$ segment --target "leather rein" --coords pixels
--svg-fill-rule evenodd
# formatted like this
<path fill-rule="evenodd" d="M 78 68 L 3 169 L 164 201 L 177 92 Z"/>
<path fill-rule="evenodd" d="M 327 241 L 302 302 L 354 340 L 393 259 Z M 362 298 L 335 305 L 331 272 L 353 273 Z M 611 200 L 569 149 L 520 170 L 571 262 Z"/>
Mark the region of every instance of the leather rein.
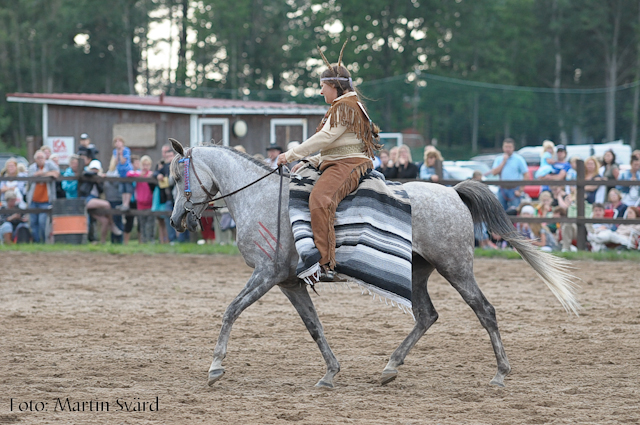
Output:
<path fill-rule="evenodd" d="M 184 209 L 195 216 L 197 219 L 201 219 L 201 213 L 199 217 L 194 211 L 193 206 L 208 204 L 215 201 L 229 197 L 242 191 L 257 183 L 276 172 L 280 172 L 280 181 L 278 201 L 278 210 L 277 233 L 275 253 L 275 261 L 277 262 L 280 245 L 280 222 L 283 181 L 284 177 L 283 167 L 279 166 L 268 173 L 240 188 L 227 194 L 216 197 L 213 193 L 204 186 L 196 170 L 196 167 L 191 164 L 193 160 L 192 152 L 192 148 L 189 148 L 178 162 L 184 164 L 184 171 L 183 175 L 184 181 L 184 193 L 187 200 L 184 205 Z M 192 194 L 190 184 L 190 177 L 189 175 L 191 167 L 193 170 L 193 174 L 196 178 L 200 187 L 209 197 L 203 201 L 193 203 L 190 199 Z"/>

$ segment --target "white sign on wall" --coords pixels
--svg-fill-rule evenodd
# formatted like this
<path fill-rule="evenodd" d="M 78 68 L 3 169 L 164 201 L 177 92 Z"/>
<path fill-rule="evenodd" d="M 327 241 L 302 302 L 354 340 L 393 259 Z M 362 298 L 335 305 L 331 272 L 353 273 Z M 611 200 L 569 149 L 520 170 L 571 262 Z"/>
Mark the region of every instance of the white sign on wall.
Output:
<path fill-rule="evenodd" d="M 53 154 L 57 154 L 59 159 L 58 163 L 61 165 L 69 165 L 69 161 L 70 157 L 74 154 L 75 145 L 75 141 L 74 137 L 46 137 L 45 145 L 50 147 Z"/>

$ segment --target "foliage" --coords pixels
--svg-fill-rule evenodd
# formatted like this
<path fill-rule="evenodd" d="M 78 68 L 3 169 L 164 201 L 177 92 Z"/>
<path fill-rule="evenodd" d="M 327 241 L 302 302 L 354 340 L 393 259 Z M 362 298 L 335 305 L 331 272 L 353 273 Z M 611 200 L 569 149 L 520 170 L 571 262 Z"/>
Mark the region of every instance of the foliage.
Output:
<path fill-rule="evenodd" d="M 109 2 L 97 0 L 19 0 L 0 2 L 0 139 L 20 147 L 28 134 L 41 134 L 39 106 L 6 103 L 7 92 L 160 93 L 207 97 L 224 97 L 279 101 L 319 102 L 317 77 L 323 66 L 317 50 L 318 45 L 334 63 L 344 41 L 348 40 L 343 59 L 366 98 L 373 118 L 386 131 L 412 130 L 427 140 L 438 139 L 447 153 L 494 149 L 506 135 L 513 137 L 521 144 L 537 144 L 544 138 L 582 143 L 621 138 L 629 140 L 634 132 L 634 80 L 638 74 L 640 30 L 640 1 L 631 0 L 506 0 L 483 2 L 468 0 L 238 0 L 232 3 L 219 0 L 116 0 Z M 152 22 L 168 18 L 179 35 L 178 66 L 173 69 L 151 70 L 146 59 L 160 41 L 147 38 Z M 165 41 L 176 38 L 167 33 Z M 606 90 L 584 91 L 598 87 Z"/>

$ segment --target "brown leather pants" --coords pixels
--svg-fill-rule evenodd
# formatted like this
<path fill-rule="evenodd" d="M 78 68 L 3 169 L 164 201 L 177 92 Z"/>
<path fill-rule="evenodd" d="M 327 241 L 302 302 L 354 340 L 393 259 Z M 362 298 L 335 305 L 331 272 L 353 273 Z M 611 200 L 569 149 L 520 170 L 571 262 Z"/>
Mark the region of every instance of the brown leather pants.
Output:
<path fill-rule="evenodd" d="M 334 161 L 325 161 L 320 164 L 321 175 L 315 184 L 310 195 L 309 204 L 311 219 L 311 223 L 315 244 L 321 255 L 320 265 L 328 265 L 332 270 L 335 266 L 335 248 L 336 244 L 334 227 L 335 215 L 338 204 L 348 195 L 357 188 L 361 177 L 369 170 L 373 168 L 373 164 L 370 159 L 360 158 L 348 158 Z"/>

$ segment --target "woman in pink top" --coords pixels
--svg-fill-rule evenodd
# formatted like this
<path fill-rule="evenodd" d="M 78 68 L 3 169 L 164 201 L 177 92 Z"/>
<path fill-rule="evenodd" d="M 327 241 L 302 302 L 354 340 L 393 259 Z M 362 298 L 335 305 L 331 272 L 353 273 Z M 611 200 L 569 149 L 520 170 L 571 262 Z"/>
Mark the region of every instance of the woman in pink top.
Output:
<path fill-rule="evenodd" d="M 136 182 L 135 194 L 138 210 L 151 210 L 153 198 L 153 191 L 156 185 L 152 183 L 144 182 Z M 155 218 L 150 215 L 138 215 L 141 234 L 141 241 L 144 243 L 149 243 L 154 241 L 155 231 Z M 128 177 L 145 177 L 149 178 L 153 176 L 152 169 L 152 161 L 150 157 L 146 155 L 140 159 L 141 171 L 129 171 L 127 174 Z"/>

